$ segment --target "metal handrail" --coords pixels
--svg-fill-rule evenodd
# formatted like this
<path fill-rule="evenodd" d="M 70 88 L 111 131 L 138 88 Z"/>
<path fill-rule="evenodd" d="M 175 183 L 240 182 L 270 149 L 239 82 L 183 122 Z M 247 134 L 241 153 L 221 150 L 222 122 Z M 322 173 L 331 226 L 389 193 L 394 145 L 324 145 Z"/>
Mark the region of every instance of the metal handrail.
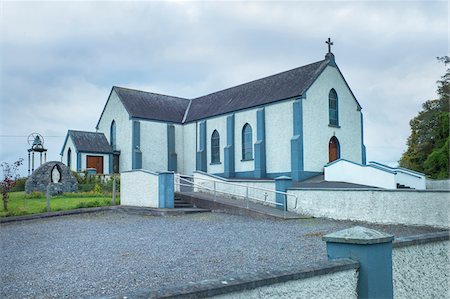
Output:
<path fill-rule="evenodd" d="M 291 196 L 295 198 L 295 203 L 294 210 L 297 209 L 298 197 L 294 194 L 260 187 L 250 186 L 245 185 L 236 183 L 220 181 L 216 180 L 201 178 L 196 178 L 193 176 L 183 175 L 183 179 L 179 174 L 177 178 L 181 181 L 185 181 L 190 184 L 186 185 L 179 183 L 180 186 L 190 186 L 198 188 L 203 188 L 214 192 L 214 196 L 216 196 L 216 193 L 221 193 L 226 194 L 253 199 L 254 200 L 268 203 L 267 202 L 266 197 L 264 200 L 254 197 L 250 197 L 248 191 L 249 189 L 260 190 L 276 194 L 280 194 L 284 196 L 284 204 L 278 203 L 276 201 L 272 204 L 279 205 L 284 205 L 286 211 L 287 209 L 287 197 Z M 244 197 L 243 195 L 230 192 L 221 191 L 217 191 L 216 184 L 219 183 L 226 185 L 238 186 L 239 187 L 246 188 L 246 194 Z M 214 183 L 214 188 L 209 188 L 203 185 L 194 182 L 195 179 Z M 193 179 L 192 181 L 185 179 L 187 177 Z M 248 200 L 247 202 L 247 209 L 248 207 Z"/>

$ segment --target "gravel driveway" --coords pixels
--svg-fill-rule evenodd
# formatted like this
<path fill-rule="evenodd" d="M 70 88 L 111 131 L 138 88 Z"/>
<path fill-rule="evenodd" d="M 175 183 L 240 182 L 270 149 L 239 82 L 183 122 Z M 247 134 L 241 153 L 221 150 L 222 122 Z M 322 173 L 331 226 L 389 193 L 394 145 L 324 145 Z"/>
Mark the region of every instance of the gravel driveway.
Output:
<path fill-rule="evenodd" d="M 279 221 L 273 220 L 263 220 L 218 213 L 207 213 L 167 217 L 142 216 L 116 212 L 103 212 L 92 214 L 87 214 L 2 224 L 0 232 L 0 264 L 1 298 L 86 298 L 134 292 L 143 288 L 152 289 L 189 283 L 260 271 L 289 268 L 326 259 L 325 243 L 321 239 L 321 235 L 357 225 L 353 222 L 315 219 Z M 363 225 L 400 236 L 428 233 L 430 229 L 400 226 Z"/>

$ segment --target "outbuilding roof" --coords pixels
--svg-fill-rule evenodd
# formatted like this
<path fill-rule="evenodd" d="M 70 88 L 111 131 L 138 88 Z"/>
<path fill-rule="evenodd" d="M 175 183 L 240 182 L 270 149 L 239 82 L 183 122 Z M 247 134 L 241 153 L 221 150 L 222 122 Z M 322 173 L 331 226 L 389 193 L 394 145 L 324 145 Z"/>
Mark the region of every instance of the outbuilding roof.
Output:
<path fill-rule="evenodd" d="M 66 136 L 66 138 L 61 151 L 62 156 L 69 135 L 75 147 L 78 152 L 99 153 L 109 154 L 113 152 L 111 146 L 103 133 L 91 132 L 81 131 L 69 130 Z"/>

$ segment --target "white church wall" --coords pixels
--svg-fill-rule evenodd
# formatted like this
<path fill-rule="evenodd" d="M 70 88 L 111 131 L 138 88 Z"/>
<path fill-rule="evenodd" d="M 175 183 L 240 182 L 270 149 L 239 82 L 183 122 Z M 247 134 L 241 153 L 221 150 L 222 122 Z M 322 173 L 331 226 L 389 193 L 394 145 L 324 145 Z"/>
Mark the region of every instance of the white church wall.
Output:
<path fill-rule="evenodd" d="M 372 223 L 389 224 L 398 224 L 450 228 L 449 216 L 450 214 L 450 191 L 413 190 L 341 189 L 289 189 L 289 193 L 297 194 L 298 200 L 297 209 L 294 210 L 294 202 L 289 199 L 288 206 L 289 210 L 300 214 L 304 214 L 316 217 L 322 217 L 343 220 L 363 221 Z"/>
<path fill-rule="evenodd" d="M 234 113 L 235 115 L 235 172 L 239 172 L 254 171 L 254 160 L 242 161 L 242 132 L 243 126 L 247 123 L 249 123 L 252 129 L 252 141 L 253 159 L 254 157 L 254 144 L 256 140 L 257 135 L 256 134 L 257 130 L 256 121 L 256 112 L 257 108 Z"/>
<path fill-rule="evenodd" d="M 110 129 L 112 121 L 114 120 L 116 124 L 116 149 L 120 151 L 119 166 L 121 172 L 129 170 L 132 168 L 132 157 L 131 153 L 132 143 L 132 123 L 129 117 L 129 115 L 116 93 L 113 91 L 110 96 L 109 100 L 106 105 L 98 125 L 97 132 L 103 132 L 109 143 L 110 141 Z"/>
<path fill-rule="evenodd" d="M 140 120 L 140 146 L 142 154 L 142 169 L 153 171 L 167 171 L 168 165 L 168 158 L 167 153 L 168 149 L 167 138 L 167 123 L 163 122 L 151 121 Z"/>
<path fill-rule="evenodd" d="M 62 160 L 62 164 L 63 162 L 67 167 L 68 157 L 68 153 L 69 147 L 71 150 L 71 162 L 70 169 L 73 171 L 77 171 L 77 156 L 76 149 L 71 138 L 72 137 L 69 137 L 63 150 Z"/>
<path fill-rule="evenodd" d="M 184 141 L 184 132 L 183 125 L 174 124 L 175 130 L 175 150 L 177 154 L 177 173 L 185 173 L 184 168 L 184 145 L 183 147 Z"/>
<path fill-rule="evenodd" d="M 291 148 L 290 141 L 293 135 L 293 101 L 287 101 L 265 106 L 265 112 L 266 158 L 266 171 L 270 173 L 287 172 L 291 171 Z"/>
<path fill-rule="evenodd" d="M 226 116 L 221 116 L 212 118 L 206 120 L 206 128 L 207 134 L 206 132 L 207 154 L 207 172 L 215 174 L 222 173 L 224 172 L 224 147 L 226 146 L 227 126 Z M 220 164 L 211 164 L 211 137 L 214 130 L 218 131 L 220 138 Z"/>
<path fill-rule="evenodd" d="M 183 137 L 184 141 L 183 146 L 183 173 L 186 174 L 191 175 L 196 168 L 196 139 L 197 141 L 196 134 L 196 123 L 191 123 L 183 125 Z"/>
<path fill-rule="evenodd" d="M 323 171 L 323 166 L 328 163 L 329 159 L 328 146 L 330 138 L 335 135 L 338 139 L 340 144 L 340 157 L 358 163 L 362 163 L 361 134 L 360 111 L 357 111 L 357 104 L 352 95 L 344 80 L 336 68 L 328 66 L 307 91 L 306 98 L 303 102 L 304 166 L 304 171 Z M 339 128 L 329 126 L 329 91 L 333 88 L 336 90 L 338 97 Z"/>
<path fill-rule="evenodd" d="M 81 171 L 83 171 L 87 169 L 87 156 L 103 157 L 103 174 L 109 174 L 109 155 L 105 154 L 89 153 L 81 153 L 80 155 L 81 161 L 81 165 L 80 163 L 81 169 Z"/>

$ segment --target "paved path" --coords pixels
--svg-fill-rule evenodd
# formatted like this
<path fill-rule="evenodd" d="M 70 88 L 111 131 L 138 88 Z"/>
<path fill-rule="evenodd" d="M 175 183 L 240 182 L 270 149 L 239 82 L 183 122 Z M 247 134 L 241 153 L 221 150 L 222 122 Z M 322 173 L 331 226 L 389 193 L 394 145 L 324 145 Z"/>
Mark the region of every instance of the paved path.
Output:
<path fill-rule="evenodd" d="M 321 219 L 305 219 L 285 221 L 275 220 L 264 220 L 218 213 L 205 213 L 166 217 L 146 216 L 111 211 L 0 224 L 0 298 L 85 298 L 134 292 L 143 288 L 152 289 L 232 276 L 271 270 L 291 268 L 326 259 L 325 244 L 320 238 L 324 234 L 353 226 L 356 223 Z M 429 232 L 429 229 L 399 226 L 371 226 L 370 227 L 402 236 Z"/>

